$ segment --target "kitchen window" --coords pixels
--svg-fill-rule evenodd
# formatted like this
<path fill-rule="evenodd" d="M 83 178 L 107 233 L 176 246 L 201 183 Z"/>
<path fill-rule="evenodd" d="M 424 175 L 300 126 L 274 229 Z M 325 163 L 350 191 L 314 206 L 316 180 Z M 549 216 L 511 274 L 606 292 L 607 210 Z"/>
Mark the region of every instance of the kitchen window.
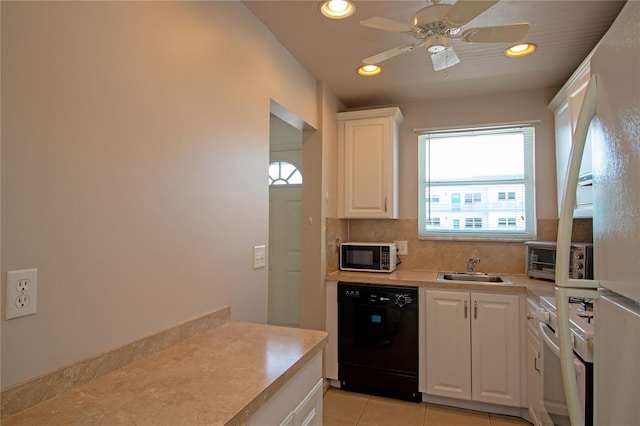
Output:
<path fill-rule="evenodd" d="M 498 239 L 525 240 L 535 237 L 534 168 L 534 127 L 530 124 L 511 125 L 468 129 L 426 130 L 419 131 L 418 139 L 419 153 L 418 159 L 419 177 L 419 217 L 418 222 L 420 238 L 476 239 Z"/>

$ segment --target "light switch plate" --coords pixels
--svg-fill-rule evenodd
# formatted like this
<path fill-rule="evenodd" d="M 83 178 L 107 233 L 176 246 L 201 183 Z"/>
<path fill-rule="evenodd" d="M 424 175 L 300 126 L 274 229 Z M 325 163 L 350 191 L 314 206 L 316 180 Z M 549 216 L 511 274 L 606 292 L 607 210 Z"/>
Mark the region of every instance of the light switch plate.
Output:
<path fill-rule="evenodd" d="M 258 245 L 253 247 L 253 268 L 256 269 L 265 267 L 266 263 L 266 249 L 265 245 Z"/>

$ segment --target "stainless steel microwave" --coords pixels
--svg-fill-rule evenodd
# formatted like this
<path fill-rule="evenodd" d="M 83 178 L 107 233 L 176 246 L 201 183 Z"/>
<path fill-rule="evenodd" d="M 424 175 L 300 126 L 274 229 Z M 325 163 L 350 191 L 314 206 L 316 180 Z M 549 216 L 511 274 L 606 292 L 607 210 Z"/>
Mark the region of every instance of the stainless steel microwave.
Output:
<path fill-rule="evenodd" d="M 555 241 L 530 241 L 525 242 L 526 250 L 526 271 L 528 276 L 532 278 L 540 278 L 555 281 L 555 272 L 557 245 Z M 574 279 L 593 279 L 593 245 L 589 243 L 571 243 L 571 248 L 569 274 L 569 278 Z"/>
<path fill-rule="evenodd" d="M 396 269 L 397 255 L 397 251 L 395 243 L 348 242 L 340 244 L 340 269 L 347 271 L 386 272 L 391 272 Z"/>

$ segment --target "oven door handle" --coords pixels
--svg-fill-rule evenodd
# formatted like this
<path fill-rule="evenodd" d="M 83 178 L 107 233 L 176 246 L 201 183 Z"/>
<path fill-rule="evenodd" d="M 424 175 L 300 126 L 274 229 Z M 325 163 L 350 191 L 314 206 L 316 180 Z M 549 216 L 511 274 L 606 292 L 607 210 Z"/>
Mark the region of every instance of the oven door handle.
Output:
<path fill-rule="evenodd" d="M 555 337 L 549 337 L 554 334 L 552 332 L 547 325 L 542 322 L 539 322 L 539 328 L 545 343 L 552 351 L 556 356 L 560 357 L 560 349 L 558 344 L 556 341 Z"/>
<path fill-rule="evenodd" d="M 545 324 L 543 322 L 539 322 L 539 328 L 542 334 L 544 342 L 559 359 L 560 355 L 560 349 L 555 337 L 553 333 L 549 327 Z M 581 374 L 585 371 L 585 367 L 574 355 L 573 360 L 574 368 L 577 374 Z"/>

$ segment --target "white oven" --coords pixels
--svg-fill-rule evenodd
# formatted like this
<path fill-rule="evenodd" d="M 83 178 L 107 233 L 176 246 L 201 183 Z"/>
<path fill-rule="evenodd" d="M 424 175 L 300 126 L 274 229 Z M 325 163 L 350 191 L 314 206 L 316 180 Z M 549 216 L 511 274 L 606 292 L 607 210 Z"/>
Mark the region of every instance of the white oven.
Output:
<path fill-rule="evenodd" d="M 543 425 L 571 425 L 563 385 L 559 351 L 559 341 L 555 334 L 557 323 L 555 308 L 555 299 L 543 297 L 541 301 L 543 313 L 539 326 L 540 330 L 540 350 L 541 400 L 540 419 Z M 570 318 L 572 335 L 573 357 L 573 364 L 586 426 L 593 426 L 593 312 L 585 309 L 580 301 L 571 301 L 577 303 L 570 303 Z"/>

